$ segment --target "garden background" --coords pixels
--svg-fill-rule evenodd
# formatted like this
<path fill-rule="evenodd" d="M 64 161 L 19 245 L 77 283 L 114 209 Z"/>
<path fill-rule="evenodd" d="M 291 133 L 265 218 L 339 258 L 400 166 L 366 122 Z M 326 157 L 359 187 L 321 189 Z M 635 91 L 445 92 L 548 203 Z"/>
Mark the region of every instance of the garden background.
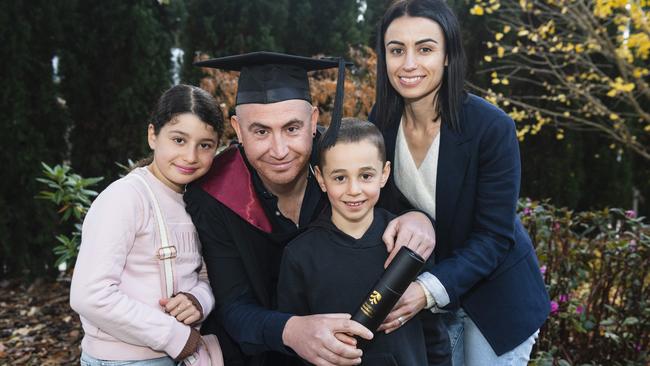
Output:
<path fill-rule="evenodd" d="M 131 161 L 148 155 L 145 139 L 148 113 L 163 90 L 178 82 L 200 85 L 218 98 L 226 115 L 232 112 L 237 74 L 192 67 L 193 60 L 267 49 L 302 55 L 344 55 L 354 62 L 346 82 L 345 115 L 366 117 L 373 103 L 376 59 L 374 52 L 375 24 L 388 4 L 386 0 L 164 0 L 153 1 L 0 0 L 0 74 L 4 83 L 0 93 L 0 160 L 5 164 L 0 185 L 0 307 L 0 365 L 78 364 L 80 332 L 78 316 L 69 309 L 67 291 L 81 221 L 93 195 L 122 174 Z M 468 61 L 468 89 L 505 109 L 516 122 L 521 145 L 522 171 L 520 214 L 533 238 L 552 301 L 552 314 L 542 330 L 531 365 L 647 365 L 650 336 L 650 227 L 646 218 L 650 212 L 650 24 L 648 0 L 448 0 L 460 18 Z M 325 71 L 312 74 L 312 93 L 327 122 L 335 85 L 335 71 Z M 60 272 L 59 263 L 68 263 L 68 270 Z"/>

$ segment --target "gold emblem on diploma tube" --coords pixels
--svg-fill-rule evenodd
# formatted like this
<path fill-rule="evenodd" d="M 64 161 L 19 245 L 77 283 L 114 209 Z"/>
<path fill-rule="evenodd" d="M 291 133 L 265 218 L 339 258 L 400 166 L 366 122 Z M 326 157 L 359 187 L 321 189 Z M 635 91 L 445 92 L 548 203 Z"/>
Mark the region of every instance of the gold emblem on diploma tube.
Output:
<path fill-rule="evenodd" d="M 381 299 L 382 296 L 381 295 L 377 290 L 373 291 L 369 298 L 369 302 L 374 305 L 377 305 Z"/>
<path fill-rule="evenodd" d="M 374 290 L 370 295 L 368 299 L 361 307 L 362 312 L 368 317 L 371 318 L 375 317 L 374 316 L 374 309 L 373 307 L 378 304 L 381 300 L 382 296 L 378 291 Z"/>

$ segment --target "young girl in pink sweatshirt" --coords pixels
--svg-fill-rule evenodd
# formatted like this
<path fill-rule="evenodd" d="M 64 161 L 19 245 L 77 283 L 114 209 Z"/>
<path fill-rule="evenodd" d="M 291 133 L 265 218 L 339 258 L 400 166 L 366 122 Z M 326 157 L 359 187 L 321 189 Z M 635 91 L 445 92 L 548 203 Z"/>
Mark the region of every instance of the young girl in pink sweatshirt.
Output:
<path fill-rule="evenodd" d="M 205 174 L 210 168 L 223 128 L 223 116 L 214 98 L 202 89 L 186 85 L 177 85 L 166 91 L 159 100 L 148 126 L 148 142 L 153 152 L 153 159 L 150 164 L 135 169 L 126 176 L 112 183 L 95 199 L 83 223 L 82 241 L 72 280 L 70 299 L 71 306 L 80 316 L 85 334 L 82 341 L 81 366 L 105 365 L 107 361 L 121 361 L 108 364 L 125 365 L 174 365 L 196 352 L 200 342 L 200 334 L 194 327 L 205 319 L 214 306 L 214 300 L 202 262 L 200 242 L 182 199 L 185 185 Z M 166 283 L 157 254 L 161 244 L 161 237 L 153 201 L 144 183 L 134 175 L 142 177 L 151 189 L 161 210 L 170 245 L 175 247 L 176 257 L 173 261 L 173 275 L 176 292 L 165 299 Z"/>

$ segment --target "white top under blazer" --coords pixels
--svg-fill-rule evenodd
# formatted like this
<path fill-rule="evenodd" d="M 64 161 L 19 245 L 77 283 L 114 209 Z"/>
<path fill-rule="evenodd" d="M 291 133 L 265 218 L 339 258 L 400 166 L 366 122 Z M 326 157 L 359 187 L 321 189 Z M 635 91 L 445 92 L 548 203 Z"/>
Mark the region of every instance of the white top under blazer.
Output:
<path fill-rule="evenodd" d="M 436 217 L 436 188 L 438 161 L 440 142 L 440 132 L 434 139 L 419 167 L 416 166 L 404 135 L 402 118 L 399 126 L 396 140 L 394 170 L 394 178 L 396 186 L 414 207 L 426 213 L 435 220 Z M 431 308 L 432 312 L 438 312 L 440 308 L 448 304 L 450 300 L 447 291 L 437 277 L 425 271 L 418 278 L 418 282 L 423 285 L 427 299 L 427 308 Z"/>

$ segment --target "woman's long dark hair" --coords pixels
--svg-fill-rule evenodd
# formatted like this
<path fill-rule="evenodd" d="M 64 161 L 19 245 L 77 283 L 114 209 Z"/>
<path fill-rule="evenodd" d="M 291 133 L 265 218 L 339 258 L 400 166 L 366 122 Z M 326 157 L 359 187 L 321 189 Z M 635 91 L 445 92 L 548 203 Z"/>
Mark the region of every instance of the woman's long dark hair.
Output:
<path fill-rule="evenodd" d="M 427 18 L 437 23 L 442 29 L 445 39 L 445 47 L 447 62 L 443 75 L 442 82 L 437 97 L 437 108 L 436 115 L 441 115 L 443 123 L 449 123 L 453 130 L 460 131 L 460 119 L 461 105 L 466 94 L 464 90 L 466 59 L 462 44 L 460 28 L 457 18 L 444 0 L 400 0 L 395 2 L 388 8 L 379 25 L 376 50 L 378 57 L 377 65 L 376 110 L 376 122 L 382 130 L 388 128 L 393 123 L 398 123 L 404 111 L 404 101 L 390 83 L 387 72 L 386 62 L 385 33 L 390 24 L 397 18 L 404 16 Z"/>

